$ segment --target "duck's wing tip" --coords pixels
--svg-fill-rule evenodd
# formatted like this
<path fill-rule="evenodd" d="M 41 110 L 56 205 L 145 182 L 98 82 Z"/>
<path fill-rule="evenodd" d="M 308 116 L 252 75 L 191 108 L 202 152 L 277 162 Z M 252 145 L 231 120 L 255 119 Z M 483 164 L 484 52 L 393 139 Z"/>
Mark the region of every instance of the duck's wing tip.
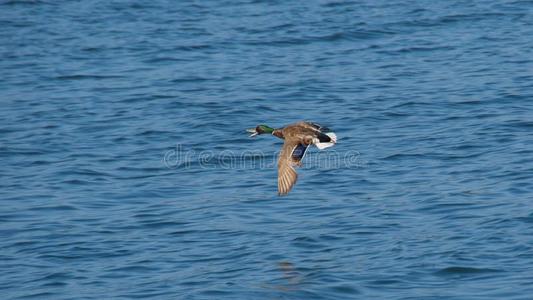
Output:
<path fill-rule="evenodd" d="M 287 195 L 292 189 L 294 186 L 296 182 L 298 177 L 297 173 L 294 168 L 290 165 L 290 161 L 278 169 L 278 195 L 281 196 Z"/>

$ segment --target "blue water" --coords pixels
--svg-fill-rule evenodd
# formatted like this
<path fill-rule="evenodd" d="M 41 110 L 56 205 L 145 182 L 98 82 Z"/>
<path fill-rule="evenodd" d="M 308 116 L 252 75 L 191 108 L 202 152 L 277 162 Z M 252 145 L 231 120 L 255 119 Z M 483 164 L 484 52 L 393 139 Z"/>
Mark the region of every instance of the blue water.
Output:
<path fill-rule="evenodd" d="M 532 299 L 533 282 L 533 1 L 0 1 L 0 289 L 5 299 Z M 278 198 L 275 163 L 257 165 L 257 161 L 274 161 L 282 141 L 264 135 L 251 140 L 243 130 L 261 123 L 277 127 L 300 120 L 313 120 L 334 129 L 340 139 L 336 146 L 320 152 L 314 149 L 299 170 L 299 182 L 288 196 Z"/>

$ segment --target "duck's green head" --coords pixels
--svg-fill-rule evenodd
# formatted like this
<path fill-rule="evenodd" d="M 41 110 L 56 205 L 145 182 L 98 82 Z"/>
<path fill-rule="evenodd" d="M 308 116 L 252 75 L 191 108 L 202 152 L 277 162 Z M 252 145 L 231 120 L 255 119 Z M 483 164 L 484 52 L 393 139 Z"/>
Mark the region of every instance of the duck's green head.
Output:
<path fill-rule="evenodd" d="M 247 132 L 251 133 L 250 137 L 253 137 L 257 135 L 266 133 L 271 134 L 274 130 L 274 128 L 272 128 L 266 125 L 258 125 L 257 127 L 249 129 L 247 129 Z"/>

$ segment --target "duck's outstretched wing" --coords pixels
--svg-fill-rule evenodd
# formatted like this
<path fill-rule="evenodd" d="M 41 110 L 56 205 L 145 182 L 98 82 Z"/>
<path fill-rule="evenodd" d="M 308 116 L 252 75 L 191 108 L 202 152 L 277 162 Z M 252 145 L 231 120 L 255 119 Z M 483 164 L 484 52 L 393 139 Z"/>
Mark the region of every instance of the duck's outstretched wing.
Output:
<path fill-rule="evenodd" d="M 328 128 L 317 123 L 306 121 L 305 121 L 298 123 L 305 127 L 316 131 L 323 132 L 328 132 L 332 131 Z"/>
<path fill-rule="evenodd" d="M 291 141 L 286 139 L 279 156 L 278 161 L 278 195 L 286 195 L 292 188 L 296 182 L 298 176 L 293 166 L 293 151 L 301 144 L 295 141 Z"/>

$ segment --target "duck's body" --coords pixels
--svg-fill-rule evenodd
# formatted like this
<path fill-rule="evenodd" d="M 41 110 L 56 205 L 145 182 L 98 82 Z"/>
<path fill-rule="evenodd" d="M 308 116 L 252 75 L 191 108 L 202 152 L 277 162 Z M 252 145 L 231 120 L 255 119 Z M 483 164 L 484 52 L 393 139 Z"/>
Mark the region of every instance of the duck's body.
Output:
<path fill-rule="evenodd" d="M 278 129 L 274 129 L 264 125 L 260 125 L 253 129 L 248 130 L 253 136 L 266 133 L 269 133 L 279 138 L 284 139 L 284 144 L 281 150 L 278 161 L 278 195 L 286 195 L 292 188 L 296 182 L 298 176 L 293 166 L 300 166 L 307 150 L 310 145 L 314 145 L 321 149 L 333 146 L 336 142 L 336 135 L 328 129 L 318 124 L 310 122 L 299 122 Z"/>

